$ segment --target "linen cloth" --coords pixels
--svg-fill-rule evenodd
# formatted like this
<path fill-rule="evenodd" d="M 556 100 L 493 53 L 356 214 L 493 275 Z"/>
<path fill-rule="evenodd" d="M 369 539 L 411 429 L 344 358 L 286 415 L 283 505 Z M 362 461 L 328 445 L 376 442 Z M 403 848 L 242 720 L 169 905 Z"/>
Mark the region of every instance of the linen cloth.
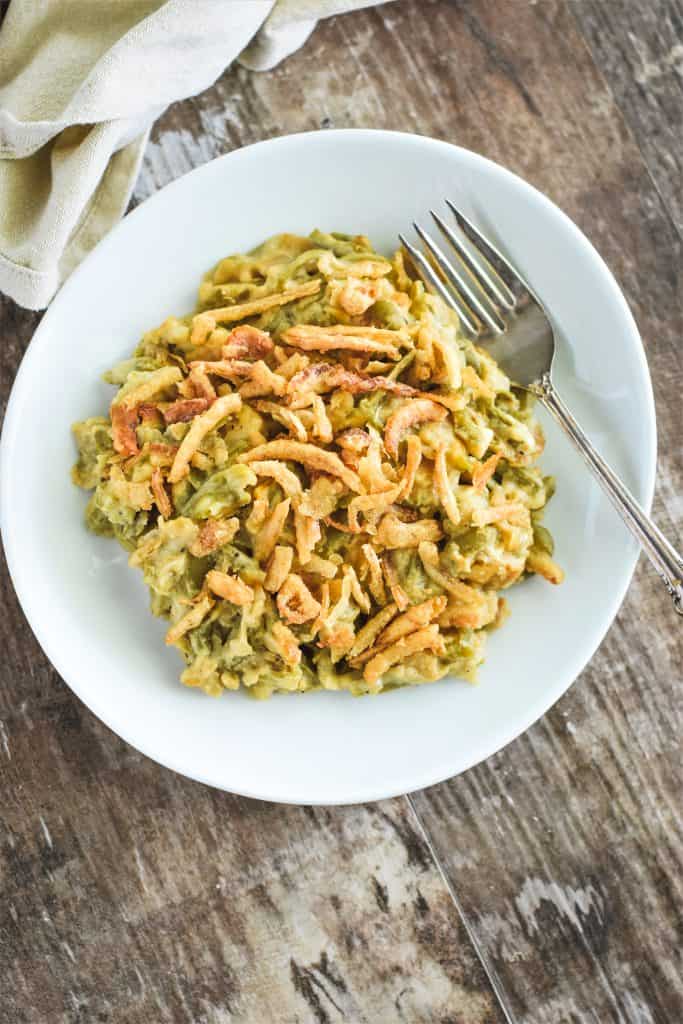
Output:
<path fill-rule="evenodd" d="M 63 280 L 126 211 L 152 123 L 170 103 L 204 91 L 238 55 L 245 66 L 258 72 L 269 69 L 304 43 L 318 19 L 373 5 L 380 0 L 95 0 L 12 0 L 0 29 L 0 289 L 23 306 L 34 309 L 45 307 Z"/>

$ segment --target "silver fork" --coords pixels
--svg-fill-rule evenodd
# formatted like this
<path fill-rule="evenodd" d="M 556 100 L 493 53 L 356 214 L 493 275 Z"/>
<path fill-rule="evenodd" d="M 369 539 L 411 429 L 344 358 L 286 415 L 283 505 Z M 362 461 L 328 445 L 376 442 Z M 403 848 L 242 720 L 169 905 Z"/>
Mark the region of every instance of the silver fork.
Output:
<path fill-rule="evenodd" d="M 467 246 L 456 231 L 432 210 L 431 216 L 454 256 L 447 255 L 442 246 L 415 222 L 414 227 L 429 255 L 429 259 L 401 234 L 400 240 L 425 284 L 455 309 L 469 335 L 482 344 L 515 383 L 535 394 L 574 444 L 603 488 L 626 525 L 639 542 L 666 586 L 678 614 L 683 616 L 683 559 L 642 508 L 595 448 L 556 391 L 551 374 L 556 345 L 552 325 L 540 301 L 523 277 L 500 252 L 453 203 L 446 200 L 458 227 L 467 241 Z"/>

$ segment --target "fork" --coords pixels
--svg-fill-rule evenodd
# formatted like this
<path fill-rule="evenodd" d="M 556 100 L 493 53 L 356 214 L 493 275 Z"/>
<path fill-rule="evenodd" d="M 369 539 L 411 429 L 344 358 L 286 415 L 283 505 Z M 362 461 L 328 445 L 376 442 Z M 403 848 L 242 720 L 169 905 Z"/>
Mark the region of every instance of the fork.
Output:
<path fill-rule="evenodd" d="M 645 512 L 593 445 L 557 392 L 551 376 L 556 345 L 552 324 L 541 302 L 524 278 L 503 255 L 450 200 L 446 200 L 462 236 L 433 210 L 429 212 L 453 256 L 447 254 L 443 247 L 417 223 L 412 224 L 430 258 L 400 234 L 399 239 L 425 285 L 456 311 L 467 333 L 479 343 L 486 343 L 486 349 L 515 384 L 533 393 L 559 424 L 583 457 L 626 525 L 640 544 L 663 581 L 678 614 L 683 616 L 683 559 Z"/>

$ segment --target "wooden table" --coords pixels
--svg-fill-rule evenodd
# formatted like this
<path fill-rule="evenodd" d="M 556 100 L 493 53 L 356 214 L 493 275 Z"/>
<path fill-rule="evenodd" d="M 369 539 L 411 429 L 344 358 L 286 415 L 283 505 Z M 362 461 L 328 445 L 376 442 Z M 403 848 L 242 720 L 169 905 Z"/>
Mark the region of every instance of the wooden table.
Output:
<path fill-rule="evenodd" d="M 19 610 L 6 571 L 2 576 L 0 695 L 0 1021 L 4 1024 L 97 1024 L 334 1022 L 476 1024 L 510 1021 L 544 1024 L 676 1024 L 683 1020 L 682 795 L 680 733 L 683 631 L 654 572 L 641 562 L 626 600 L 599 653 L 568 694 L 524 736 L 469 773 L 414 796 L 363 807 L 312 809 L 258 803 L 201 787 L 153 764 L 113 735 L 83 707 L 48 664 Z M 682 0 L 466 0 L 400 0 L 320 25 L 303 50 L 267 75 L 232 68 L 205 94 L 169 108 L 154 130 L 135 195 L 136 203 L 195 165 L 249 142 L 286 132 L 350 125 L 402 129 L 449 139 L 501 161 L 546 192 L 577 221 L 611 266 L 627 295 L 645 340 L 657 404 L 660 456 L 655 516 L 671 536 L 681 536 L 683 465 L 682 171 L 683 167 Z M 6 400 L 17 366 L 40 317 L 0 299 L 2 398 Z"/>

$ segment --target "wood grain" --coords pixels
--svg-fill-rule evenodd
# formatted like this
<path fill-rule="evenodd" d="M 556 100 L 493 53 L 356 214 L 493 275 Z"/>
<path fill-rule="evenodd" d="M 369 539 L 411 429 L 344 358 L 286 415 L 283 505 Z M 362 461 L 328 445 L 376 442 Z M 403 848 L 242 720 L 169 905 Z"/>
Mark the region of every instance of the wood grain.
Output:
<path fill-rule="evenodd" d="M 607 78 L 614 96 L 638 143 L 653 180 L 669 211 L 679 232 L 683 234 L 683 154 L 681 144 L 683 129 L 683 2 L 679 0 L 659 0 L 655 3 L 605 3 L 600 0 L 574 0 L 572 10 L 591 48 L 597 63 Z"/>
<path fill-rule="evenodd" d="M 467 1021 L 495 1024 L 500 1020 L 479 963 L 453 911 L 448 892 L 403 800 L 335 811 L 279 807 L 222 794 L 163 770 L 119 741 L 73 699 L 44 704 L 40 714 L 11 717 L 0 740 L 4 798 L 0 863 L 3 897 L 0 907 L 0 1020 L 9 1024 L 60 1024 L 64 1022 L 269 1021 Z"/>
<path fill-rule="evenodd" d="M 514 1020 L 528 1024 L 665 1024 L 683 1019 L 682 914 L 681 633 L 654 573 L 641 564 L 627 600 L 601 649 L 570 693 L 526 735 L 468 774 L 412 797 L 363 808 L 303 809 L 261 804 L 205 789 L 156 766 L 113 736 L 84 709 L 46 662 L 21 615 L 4 569 L 0 623 L 0 773 L 4 801 L 0 834 L 0 1023 L 14 1024 L 294 1022 L 500 1022 L 506 1019 L 479 962 L 485 961 Z M 545 191 L 580 224 L 616 273 L 642 329 L 655 390 L 661 444 L 656 516 L 671 535 L 681 531 L 683 338 L 680 195 L 674 184 L 683 161 L 676 100 L 681 1 L 582 0 L 578 2 L 400 0 L 390 5 L 322 23 L 304 49 L 267 75 L 232 68 L 205 94 L 172 106 L 155 126 L 133 202 L 200 163 L 243 144 L 287 131 L 346 126 L 395 128 L 448 138 L 501 161 Z M 5 402 L 22 353 L 39 318 L 0 298 L 0 401 Z"/>

